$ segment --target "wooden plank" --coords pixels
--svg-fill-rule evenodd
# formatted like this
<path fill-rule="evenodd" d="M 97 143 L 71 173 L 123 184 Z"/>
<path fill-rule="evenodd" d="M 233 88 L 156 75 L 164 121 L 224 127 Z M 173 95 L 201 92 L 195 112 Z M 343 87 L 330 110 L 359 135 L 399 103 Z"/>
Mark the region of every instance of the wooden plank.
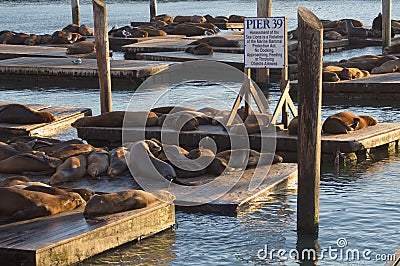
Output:
<path fill-rule="evenodd" d="M 0 44 L 0 59 L 7 59 L 17 57 L 48 57 L 65 58 L 67 57 L 66 52 L 67 48 L 65 47 L 40 46 L 18 45 Z"/>
<path fill-rule="evenodd" d="M 89 257 L 131 241 L 144 238 L 169 228 L 175 224 L 175 213 L 173 205 L 161 202 L 160 203 L 146 208 L 86 219 L 83 215 L 83 208 L 57 215 L 33 219 L 0 226 L 0 255 L 3 263 L 10 265 L 58 265 L 69 265 L 83 260 Z"/>
<path fill-rule="evenodd" d="M 180 39 L 186 37 L 186 35 L 167 35 L 165 36 L 161 36 L 141 37 L 132 38 L 126 37 L 114 37 L 110 36 L 109 39 L 110 45 L 114 47 L 117 46 L 127 45 L 142 42 L 152 40 L 163 40 L 176 39 Z"/>
<path fill-rule="evenodd" d="M 21 57 L 19 58 L 9 59 L 0 61 L 0 73 L 8 74 L 29 75 L 61 76 L 86 77 L 97 77 L 97 68 L 96 59 L 82 59 L 82 64 L 73 64 L 72 59 L 66 58 L 35 58 Z M 116 77 L 123 77 L 140 78 L 147 77 L 157 72 L 167 68 L 172 62 L 162 62 L 131 60 L 111 60 L 111 76 Z"/>
<path fill-rule="evenodd" d="M 47 111 L 51 113 L 56 116 L 56 121 L 50 123 L 32 124 L 18 124 L 0 123 L 0 139 L 6 139 L 13 136 L 30 135 L 37 135 L 48 136 L 52 135 L 57 132 L 66 127 L 70 127 L 70 124 L 77 119 L 86 115 L 91 115 L 92 113 L 91 109 L 87 108 L 70 107 L 56 106 L 52 107 L 48 106 L 44 107 L 44 106 L 37 105 L 36 107 L 42 111 Z"/>
<path fill-rule="evenodd" d="M 386 264 L 384 265 L 387 266 L 400 266 L 400 249 L 398 249 L 393 255 L 392 253 L 392 258 L 388 260 Z"/>
<path fill-rule="evenodd" d="M 394 73 L 374 74 L 367 78 L 356 79 L 350 80 L 344 80 L 336 82 L 323 82 L 323 93 L 346 93 L 369 94 L 377 94 L 400 93 L 400 75 L 399 71 Z M 296 80 L 292 82 L 292 91 L 295 92 L 297 91 L 297 87 L 298 81 Z"/>
<path fill-rule="evenodd" d="M 379 123 L 377 126 L 369 127 L 346 134 L 330 135 L 322 134 L 322 154 L 329 155 L 335 155 L 338 149 L 343 153 L 351 153 L 366 149 L 368 149 L 390 143 L 400 139 L 400 123 Z M 179 142 L 183 147 L 190 148 L 197 147 L 200 140 L 206 136 L 213 138 L 217 145 L 218 151 L 229 149 L 229 137 L 221 126 L 201 125 L 197 131 L 187 131 L 179 133 Z M 256 150 L 260 150 L 261 139 L 275 141 L 276 137 L 276 153 L 283 153 L 290 152 L 297 153 L 297 136 L 288 135 L 287 129 L 273 134 L 255 134 L 249 136 L 251 148 Z M 119 128 L 104 128 L 89 127 L 77 129 L 79 137 L 88 141 L 89 143 L 105 145 L 112 143 L 115 145 L 120 145 L 122 137 L 122 130 Z M 155 138 L 159 139 L 161 134 L 161 127 L 150 127 L 146 129 L 146 138 Z M 134 133 L 142 130 L 138 128 L 127 128 L 123 130 L 126 130 Z M 323 156 L 322 162 L 332 162 L 325 159 L 333 157 Z M 292 160 L 287 161 L 285 157 L 285 162 L 297 162 Z M 163 131 L 165 133 L 169 131 Z"/>

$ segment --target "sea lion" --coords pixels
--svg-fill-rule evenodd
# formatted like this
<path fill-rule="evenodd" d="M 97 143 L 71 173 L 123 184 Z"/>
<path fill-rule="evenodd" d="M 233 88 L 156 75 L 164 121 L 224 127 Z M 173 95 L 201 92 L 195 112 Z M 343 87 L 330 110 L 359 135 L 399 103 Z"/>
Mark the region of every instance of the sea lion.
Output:
<path fill-rule="evenodd" d="M 206 32 L 209 32 L 211 34 L 215 34 L 215 30 L 206 27 L 205 23 L 196 23 L 199 25 L 194 25 L 194 23 L 182 23 L 177 25 L 171 30 L 165 30 L 168 34 L 181 35 L 185 35 L 189 37 L 194 36 L 198 36 L 205 35 Z"/>
<path fill-rule="evenodd" d="M 151 18 L 151 21 L 161 21 L 165 22 L 170 23 L 174 22 L 174 18 L 171 16 L 167 14 L 162 14 Z"/>
<path fill-rule="evenodd" d="M 220 24 L 224 24 L 228 23 L 228 18 L 223 16 L 219 16 L 215 17 L 211 15 L 208 14 L 203 17 L 206 19 L 206 22 L 216 24 L 214 23 Z"/>
<path fill-rule="evenodd" d="M 174 17 L 173 21 L 176 22 L 180 23 L 189 22 L 200 23 L 204 23 L 208 21 L 202 16 L 194 15 L 192 16 L 178 16 Z"/>
<path fill-rule="evenodd" d="M 244 19 L 247 17 L 244 16 L 232 14 L 232 15 L 229 16 L 228 21 L 230 23 L 244 23 Z"/>
<path fill-rule="evenodd" d="M 85 202 L 79 194 L 75 193 L 70 193 L 62 195 L 52 195 L 40 192 L 11 188 L 0 188 L 0 215 L 8 217 L 9 220 L 23 220 L 52 215 L 63 212 L 72 210 L 78 207 L 85 205 Z"/>
<path fill-rule="evenodd" d="M 350 112 L 341 112 L 330 116 L 323 122 L 322 129 L 325 133 L 332 134 L 346 134 L 351 131 L 358 130 L 366 127 L 371 126 L 378 124 L 377 120 L 371 116 L 364 115 L 358 116 Z"/>
<path fill-rule="evenodd" d="M 70 125 L 76 128 L 79 127 L 122 127 L 125 119 L 125 123 L 129 126 L 135 127 L 136 126 L 144 126 L 148 127 L 155 126 L 157 123 L 158 116 L 154 112 L 140 111 L 115 111 L 111 112 L 107 112 L 97 116 L 86 116 L 78 119 Z"/>
<path fill-rule="evenodd" d="M 114 148 L 109 154 L 109 166 L 107 170 L 107 175 L 112 178 L 113 178 L 121 174 L 128 169 L 126 158 L 129 158 L 129 151 L 127 148 L 123 147 L 117 147 L 119 148 Z"/>
<path fill-rule="evenodd" d="M 20 174 L 29 173 L 39 172 L 46 173 L 53 173 L 55 168 L 59 166 L 63 162 L 59 159 L 42 154 L 42 155 L 36 154 L 38 155 L 27 153 L 20 153 L 22 154 L 15 155 L 8 158 L 0 161 L 0 173 Z"/>
<path fill-rule="evenodd" d="M 340 63 L 337 65 L 344 68 L 356 68 L 360 70 L 362 70 L 371 71 L 375 66 L 374 64 L 366 62 L 350 61 L 346 62 Z"/>
<path fill-rule="evenodd" d="M 234 40 L 230 40 L 224 37 L 216 36 L 212 37 L 206 37 L 195 41 L 189 44 L 190 45 L 197 45 L 203 43 L 205 43 L 211 46 L 216 47 L 240 47 L 240 45 L 238 41 Z"/>
<path fill-rule="evenodd" d="M 356 68 L 349 68 L 345 67 L 338 73 L 337 73 L 341 80 L 349 80 L 361 78 L 364 76 L 360 69 Z"/>
<path fill-rule="evenodd" d="M 12 38 L 15 34 L 14 32 L 10 31 L 2 31 L 2 33 L 0 35 L 0 44 L 6 44 L 8 40 Z"/>
<path fill-rule="evenodd" d="M 268 114 L 258 114 L 252 113 L 247 116 L 243 123 L 246 129 L 248 135 L 249 134 L 254 134 L 259 133 L 262 131 L 262 127 L 266 127 L 270 122 L 272 117 Z M 237 126 L 238 125 L 233 125 L 229 131 L 229 132 L 234 134 L 236 133 L 240 133 L 241 129 L 237 130 L 236 132 Z"/>
<path fill-rule="evenodd" d="M 7 144 L 3 142 L 0 142 L 0 161 L 1 161 L 10 157 L 16 155 L 23 153 L 23 152 L 20 151 Z"/>
<path fill-rule="evenodd" d="M 13 188 L 24 189 L 30 186 L 45 187 L 51 187 L 51 186 L 42 182 L 30 181 L 22 183 L 19 184 L 16 184 L 12 186 L 9 187 Z"/>
<path fill-rule="evenodd" d="M 50 180 L 50 184 L 53 185 L 70 181 L 82 178 L 86 173 L 87 163 L 87 161 L 86 156 L 82 155 L 77 155 L 79 156 L 74 156 L 70 157 L 62 164 L 57 167 L 56 172 L 56 173 L 51 176 Z"/>
<path fill-rule="evenodd" d="M 391 60 L 384 63 L 381 66 L 373 68 L 371 71 L 371 74 L 375 74 L 390 73 L 399 71 L 400 67 L 400 59 L 395 59 L 397 60 Z"/>
<path fill-rule="evenodd" d="M 383 56 L 382 56 L 377 59 L 376 60 L 373 64 L 377 67 L 381 66 L 384 63 L 388 61 L 395 60 L 399 59 L 399 57 L 392 55 L 385 55 Z"/>
<path fill-rule="evenodd" d="M 7 44 L 20 45 L 24 45 L 26 40 L 30 37 L 30 35 L 25 33 L 16 33 L 10 38 L 6 41 L 4 42 Z"/>
<path fill-rule="evenodd" d="M 205 108 L 198 109 L 197 112 L 203 113 L 205 115 L 209 117 L 210 117 L 214 118 L 213 117 L 220 112 L 220 110 L 210 107 L 203 107 Z"/>
<path fill-rule="evenodd" d="M 288 126 L 288 134 L 291 135 L 297 135 L 298 133 L 298 116 L 297 116 L 293 118 L 290 122 Z"/>
<path fill-rule="evenodd" d="M 114 213 L 143 208 L 155 205 L 163 201 L 168 203 L 172 203 L 175 198 L 172 194 L 166 191 L 162 190 L 157 191 L 152 194 L 145 191 L 139 190 L 126 190 L 113 193 L 100 195 L 94 195 L 87 203 L 85 207 L 84 214 L 86 216 L 90 216 Z"/>
<path fill-rule="evenodd" d="M 52 122 L 56 120 L 55 116 L 49 112 L 45 111 L 37 111 L 27 106 L 20 104 L 7 104 L 0 106 L 0 123 L 23 124 L 31 124 L 48 123 Z"/>
<path fill-rule="evenodd" d="M 91 152 L 96 149 L 91 145 L 89 144 L 68 144 L 70 145 L 62 146 L 62 147 L 55 150 L 50 151 L 48 154 L 53 157 L 60 158 L 58 159 L 64 160 L 68 158 L 69 157 L 76 156 L 82 154 L 86 154 Z"/>
<path fill-rule="evenodd" d="M 196 55 L 213 55 L 213 49 L 209 44 L 205 43 L 201 43 L 193 47 L 187 47 L 185 50 L 185 52 L 190 53 Z"/>
<path fill-rule="evenodd" d="M 25 176 L 10 176 L 12 177 L 8 177 L 0 182 L 0 187 L 9 187 L 20 184 L 32 181 L 27 177 Z"/>
<path fill-rule="evenodd" d="M 168 34 L 164 31 L 159 29 L 143 28 L 140 30 L 147 32 L 148 36 L 148 37 L 161 36 L 165 36 Z"/>
<path fill-rule="evenodd" d="M 391 45 L 384 48 L 383 53 L 384 54 L 386 55 L 391 54 L 396 54 L 400 53 L 400 43 L 392 45 Z"/>
<path fill-rule="evenodd" d="M 109 156 L 107 151 L 103 150 L 95 150 L 90 153 L 87 158 L 87 172 L 90 176 L 95 177 L 100 175 L 106 172 L 109 166 Z"/>
<path fill-rule="evenodd" d="M 196 111 L 195 109 L 181 106 L 164 106 L 160 107 L 156 107 L 151 109 L 150 111 L 156 113 L 157 115 L 166 114 L 171 114 L 183 111 Z"/>
<path fill-rule="evenodd" d="M 95 52 L 95 43 L 91 41 L 83 41 L 75 43 L 67 48 L 66 54 L 83 54 Z"/>
<path fill-rule="evenodd" d="M 82 35 L 83 36 L 93 36 L 94 34 L 93 28 L 92 30 L 89 26 L 85 25 L 87 24 L 82 24 L 79 28 L 78 33 Z"/>
<path fill-rule="evenodd" d="M 25 40 L 24 44 L 27 45 L 34 46 L 32 45 L 37 45 L 41 43 L 41 39 L 42 37 L 41 35 L 31 34 L 30 34 L 28 38 Z"/>
<path fill-rule="evenodd" d="M 80 26 L 77 24 L 70 24 L 66 26 L 60 31 L 68 32 L 77 33 L 79 32 L 79 30 Z"/>
<path fill-rule="evenodd" d="M 346 29 L 347 34 L 349 38 L 352 37 L 360 37 L 364 38 L 371 37 L 373 36 L 372 31 L 364 28 L 362 27 L 358 27 L 353 24 L 351 20 L 346 19 L 345 21 Z"/>
<path fill-rule="evenodd" d="M 161 126 L 173 129 L 179 131 L 188 131 L 195 130 L 198 128 L 199 124 L 199 120 L 197 119 L 197 115 L 194 114 L 190 112 L 182 111 L 183 112 L 172 113 L 174 114 L 162 115 L 157 123 L 160 127 Z"/>
<path fill-rule="evenodd" d="M 71 192 L 74 192 L 78 194 L 86 201 L 88 201 L 95 193 L 94 191 L 87 189 L 69 189 L 67 188 L 63 189 L 55 187 L 50 186 L 36 185 L 30 185 L 23 188 L 25 190 L 42 192 L 43 193 L 54 195 L 63 195 L 67 194 Z"/>
<path fill-rule="evenodd" d="M 46 44 L 50 43 L 51 39 L 52 39 L 52 35 L 48 34 L 43 34 L 42 36 L 41 34 L 40 43 L 41 44 Z"/>
<path fill-rule="evenodd" d="M 323 71 L 322 74 L 322 81 L 325 82 L 335 82 L 340 81 L 340 79 L 337 74 L 337 73 L 329 71 Z"/>
<path fill-rule="evenodd" d="M 263 165 L 268 164 L 282 163 L 283 159 L 282 157 L 278 155 L 270 153 L 260 153 L 254 150 L 250 149 L 238 149 L 234 150 L 228 150 L 217 153 L 216 157 L 224 160 L 228 162 L 228 166 L 235 168 L 252 168 Z"/>
<path fill-rule="evenodd" d="M 341 34 L 336 31 L 332 30 L 333 31 L 324 31 L 323 38 L 326 40 L 341 40 L 343 38 Z"/>
<path fill-rule="evenodd" d="M 72 144 L 85 144 L 82 140 L 76 139 L 71 139 L 66 141 L 62 141 L 57 143 L 48 142 L 43 140 L 38 139 L 34 139 L 36 140 L 33 140 L 33 144 L 32 149 L 46 153 L 44 154 L 49 154 L 56 151 L 68 146 Z"/>
<path fill-rule="evenodd" d="M 128 165 L 130 166 L 130 169 L 134 177 L 140 177 L 159 180 L 166 179 L 170 181 L 176 181 L 177 175 L 173 167 L 167 163 L 155 157 L 151 152 L 148 143 L 150 142 L 142 141 L 138 141 L 131 147 L 130 152 L 130 157 Z M 158 147 L 158 144 L 154 143 L 152 144 Z"/>

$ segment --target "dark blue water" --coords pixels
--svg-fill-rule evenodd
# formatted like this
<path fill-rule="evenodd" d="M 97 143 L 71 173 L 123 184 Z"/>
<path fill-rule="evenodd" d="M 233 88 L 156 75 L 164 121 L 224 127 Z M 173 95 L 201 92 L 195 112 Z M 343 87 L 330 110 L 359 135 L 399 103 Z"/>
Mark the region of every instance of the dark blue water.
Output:
<path fill-rule="evenodd" d="M 177 227 L 174 231 L 167 231 L 137 243 L 132 243 L 97 256 L 81 264 L 84 265 L 298 265 L 299 260 L 264 256 L 264 249 L 285 249 L 286 255 L 297 246 L 296 221 L 296 184 L 292 184 L 288 189 L 258 200 L 245 212 L 236 217 L 213 215 L 176 213 Z M 398 240 L 400 235 L 398 184 L 400 180 L 400 160 L 396 152 L 356 165 L 339 168 L 330 165 L 322 165 L 320 211 L 320 230 L 317 243 L 321 250 L 337 249 L 337 257 L 326 255 L 315 264 L 320 265 L 385 265 L 380 259 L 381 255 L 390 254 L 399 248 Z M 71 21 L 69 1 L 0 1 L 0 28 L 33 33 L 48 33 L 62 28 Z M 303 5 L 317 14 L 320 18 L 329 19 L 353 18 L 362 20 L 368 26 L 381 8 L 381 1 L 340 1 L 273 1 L 273 14 L 277 16 L 288 16 L 290 29 L 296 26 L 296 8 Z M 97 90 L 81 89 L 35 89 L 27 88 L 23 90 L 0 90 L 0 101 L 13 101 L 59 105 L 89 107 L 93 109 L 95 114 L 99 114 L 99 95 Z M 323 118 L 333 113 L 344 110 L 374 115 L 380 122 L 400 122 L 400 105 L 395 97 L 363 97 L 359 95 L 324 95 L 323 106 Z M 172 15 L 206 14 L 219 15 L 241 14 L 251 16 L 256 14 L 256 1 L 163 1 L 158 4 L 159 13 L 168 13 Z M 107 1 L 109 25 L 128 25 L 130 21 L 148 20 L 148 3 L 137 1 Z M 227 88 L 215 85 L 204 88 L 189 85 L 172 92 L 164 98 L 165 102 L 183 101 L 203 95 L 231 105 L 236 95 Z M 127 91 L 113 91 L 113 106 L 115 110 L 125 110 L 134 92 Z M 370 50 L 350 51 L 326 56 L 324 60 L 336 60 L 363 53 L 378 53 L 380 48 L 367 48 Z M 357 260 L 347 260 L 338 253 L 349 249 L 355 249 L 361 252 L 371 250 L 368 257 Z M 81 1 L 82 22 L 93 26 L 91 1 Z M 147 90 L 135 96 L 139 107 L 159 96 L 156 91 Z M 393 18 L 400 19 L 400 1 L 393 1 Z M 64 138 L 76 137 L 76 132 L 72 129 L 61 133 L 57 137 Z M 275 107 L 279 94 L 275 91 L 270 94 L 271 109 Z M 337 240 L 346 240 L 347 245 L 339 248 Z"/>

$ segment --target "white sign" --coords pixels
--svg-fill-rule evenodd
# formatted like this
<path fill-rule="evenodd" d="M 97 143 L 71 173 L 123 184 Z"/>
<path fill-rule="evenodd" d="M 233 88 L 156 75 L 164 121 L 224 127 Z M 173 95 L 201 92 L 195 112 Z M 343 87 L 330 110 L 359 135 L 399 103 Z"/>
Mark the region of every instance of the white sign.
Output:
<path fill-rule="evenodd" d="M 244 22 L 244 43 L 245 47 L 244 51 L 245 55 L 245 68 L 284 68 L 285 64 L 287 31 L 286 30 L 287 25 L 285 17 L 271 17 L 267 18 L 246 18 Z"/>

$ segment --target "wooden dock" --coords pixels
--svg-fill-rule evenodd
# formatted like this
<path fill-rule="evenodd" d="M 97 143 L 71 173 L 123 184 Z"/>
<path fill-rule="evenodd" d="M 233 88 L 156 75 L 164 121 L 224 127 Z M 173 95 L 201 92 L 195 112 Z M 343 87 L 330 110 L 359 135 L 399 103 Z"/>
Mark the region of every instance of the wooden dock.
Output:
<path fill-rule="evenodd" d="M 26 105 L 38 111 L 47 111 L 51 113 L 56 116 L 56 120 L 50 123 L 34 124 L 22 125 L 24 124 L 14 124 L 0 123 L 0 141 L 4 141 L 17 136 L 31 136 L 36 135 L 45 136 L 49 136 L 53 135 L 63 129 L 70 126 L 73 121 L 84 116 L 92 115 L 92 110 L 88 108 L 68 107 L 60 106 L 40 105 L 28 104 Z M 2 105 L 9 104 L 8 102 L 0 102 L 0 106 Z"/>
<path fill-rule="evenodd" d="M 349 93 L 369 95 L 386 94 L 400 93 L 400 72 L 394 72 L 396 73 L 377 74 L 373 74 L 369 77 L 365 78 L 349 80 L 345 80 L 336 82 L 323 82 L 323 93 Z M 297 92 L 297 80 L 291 81 L 291 92 Z"/>
<path fill-rule="evenodd" d="M 355 131 L 349 134 L 330 135 L 322 134 L 322 153 L 321 160 L 325 163 L 330 163 L 334 162 L 338 152 L 354 157 L 355 154 L 360 161 L 365 158 L 367 153 L 384 149 L 388 150 L 389 146 L 397 143 L 400 138 L 400 123 L 381 123 L 375 126 Z M 230 144 L 229 135 L 225 132 L 221 126 L 202 125 L 195 131 L 185 131 L 179 133 L 179 142 L 181 146 L 187 149 L 191 149 L 196 147 L 201 139 L 207 136 L 213 138 L 217 145 L 218 151 L 222 151 L 230 148 Z M 276 134 L 255 134 L 249 136 L 250 147 L 255 150 L 260 150 L 260 144 L 262 139 L 276 141 L 276 153 L 284 157 L 284 162 L 297 162 L 297 136 L 290 136 L 286 130 L 276 132 Z M 78 128 L 78 136 L 83 139 L 96 146 L 110 145 L 115 146 L 121 145 L 122 133 L 121 128 L 106 128 L 88 127 L 86 128 Z M 145 134 L 146 138 L 155 138 L 160 139 L 161 131 L 161 127 L 148 127 Z M 134 134 L 142 129 L 136 128 L 125 128 L 126 132 Z"/>
<path fill-rule="evenodd" d="M 398 249 L 393 255 L 392 253 L 393 257 L 390 259 L 389 259 L 385 265 L 386 266 L 400 266 L 400 249 Z"/>
<path fill-rule="evenodd" d="M 49 265 L 69 265 L 76 263 L 107 250 L 129 242 L 147 237 L 172 227 L 175 223 L 175 214 L 174 205 L 161 202 L 158 204 L 145 208 L 91 218 L 84 218 L 82 208 L 52 216 L 44 217 L 8 224 L 0 226 L 0 256 L 3 265 L 26 265 L 30 266 Z"/>
<path fill-rule="evenodd" d="M 110 36 L 109 38 L 109 42 L 110 48 L 116 51 L 120 51 L 122 46 L 152 40 L 161 40 L 180 39 L 186 37 L 186 35 L 168 35 L 164 36 L 160 36 L 142 37 L 131 38 L 129 37 L 114 37 Z"/>
<path fill-rule="evenodd" d="M 50 58 L 28 57 L 20 57 L 18 58 L 0 60 L 0 75 L 1 87 L 6 88 L 25 87 L 29 84 L 29 87 L 46 87 L 50 86 L 61 87 L 65 87 L 98 88 L 97 63 L 96 59 L 82 59 L 82 64 L 73 64 L 71 58 Z M 129 89 L 136 89 L 144 79 L 158 72 L 167 68 L 174 63 L 168 62 L 140 61 L 139 60 L 111 60 L 111 75 L 114 89 L 118 88 Z"/>
<path fill-rule="evenodd" d="M 0 44 L 0 60 L 13 58 L 20 57 L 45 57 L 66 58 L 67 56 L 66 52 L 67 48 L 63 47 L 41 46 L 16 45 Z"/>

